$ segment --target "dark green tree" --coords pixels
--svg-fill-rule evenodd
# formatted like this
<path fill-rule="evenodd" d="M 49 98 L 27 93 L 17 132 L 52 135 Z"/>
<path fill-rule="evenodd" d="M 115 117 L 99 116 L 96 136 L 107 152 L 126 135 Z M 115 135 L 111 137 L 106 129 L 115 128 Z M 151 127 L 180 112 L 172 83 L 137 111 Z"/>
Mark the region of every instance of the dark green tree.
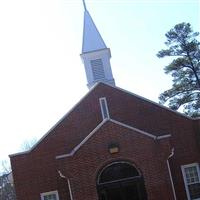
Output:
<path fill-rule="evenodd" d="M 171 89 L 167 90 L 160 94 L 159 99 L 161 104 L 167 104 L 171 109 L 176 110 L 180 109 L 189 116 L 194 117 L 200 116 L 200 43 L 197 39 L 199 32 L 193 32 L 190 24 L 184 22 L 174 26 L 170 31 L 165 34 L 167 40 L 165 43 L 168 48 L 164 50 L 159 51 L 157 55 L 159 58 L 168 57 L 173 57 L 172 62 L 164 68 L 165 73 L 171 75 L 173 83 Z"/>

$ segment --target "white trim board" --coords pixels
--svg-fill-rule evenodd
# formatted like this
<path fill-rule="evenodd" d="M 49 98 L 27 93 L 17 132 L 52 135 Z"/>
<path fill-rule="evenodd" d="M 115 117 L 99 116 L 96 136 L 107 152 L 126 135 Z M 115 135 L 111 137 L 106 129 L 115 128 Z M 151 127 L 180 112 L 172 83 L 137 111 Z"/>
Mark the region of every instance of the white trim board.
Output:
<path fill-rule="evenodd" d="M 83 139 L 79 144 L 72 149 L 70 153 L 56 156 L 56 159 L 62 159 L 60 158 L 70 157 L 74 155 L 81 147 L 82 146 L 99 130 L 107 121 L 109 121 L 116 124 L 124 127 L 134 131 L 138 133 L 148 137 L 154 140 L 158 140 L 165 139 L 171 137 L 171 135 L 169 134 L 158 136 L 153 135 L 149 133 L 133 127 L 118 121 L 112 119 L 108 119 L 108 118 L 104 120 Z"/>
<path fill-rule="evenodd" d="M 102 118 L 103 120 L 107 118 L 110 118 L 109 112 L 108 108 L 107 101 L 106 97 L 101 97 L 100 99 L 99 97 L 99 102 L 101 110 Z M 103 104 L 104 104 L 106 111 L 106 113 L 104 113 Z"/>

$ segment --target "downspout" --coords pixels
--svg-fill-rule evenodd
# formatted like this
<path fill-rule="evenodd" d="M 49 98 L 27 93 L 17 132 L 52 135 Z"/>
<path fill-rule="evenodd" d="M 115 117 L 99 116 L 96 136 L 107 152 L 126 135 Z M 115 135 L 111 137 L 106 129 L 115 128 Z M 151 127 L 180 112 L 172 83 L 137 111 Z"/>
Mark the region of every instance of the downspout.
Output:
<path fill-rule="evenodd" d="M 71 179 L 67 178 L 68 186 L 70 195 L 70 199 L 73 200 L 73 197 L 71 187 L 70 180 Z"/>
<path fill-rule="evenodd" d="M 60 177 L 66 179 L 68 184 L 68 187 L 70 195 L 70 200 L 73 200 L 72 189 L 71 191 L 71 186 L 69 178 L 68 178 L 62 174 L 63 173 L 59 170 L 58 172 Z"/>
<path fill-rule="evenodd" d="M 174 152 L 174 148 L 172 148 L 171 153 L 168 157 L 167 162 L 167 164 L 169 175 L 172 188 L 174 199 L 175 200 L 177 199 L 176 196 L 174 185 L 174 183 L 172 177 L 171 171 L 169 163 L 169 160 L 172 156 L 173 158 Z"/>

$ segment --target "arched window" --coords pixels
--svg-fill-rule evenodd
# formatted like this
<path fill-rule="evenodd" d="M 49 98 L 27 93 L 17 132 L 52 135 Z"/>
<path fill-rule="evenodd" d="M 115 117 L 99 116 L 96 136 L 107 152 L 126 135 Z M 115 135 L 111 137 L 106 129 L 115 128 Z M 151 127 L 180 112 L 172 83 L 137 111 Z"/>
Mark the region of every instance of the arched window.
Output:
<path fill-rule="evenodd" d="M 99 179 L 99 183 L 102 183 L 111 181 L 115 181 L 119 180 L 133 177 L 137 177 L 140 176 L 136 168 L 127 163 L 123 162 L 119 162 L 121 163 L 114 163 L 105 168 L 100 175 Z"/>
<path fill-rule="evenodd" d="M 99 174 L 99 176 L 97 182 L 97 189 L 99 197 L 100 200 L 146 200 L 147 198 L 143 177 L 142 176 L 135 167 L 130 164 L 126 162 L 116 162 L 109 165 L 102 170 Z"/>

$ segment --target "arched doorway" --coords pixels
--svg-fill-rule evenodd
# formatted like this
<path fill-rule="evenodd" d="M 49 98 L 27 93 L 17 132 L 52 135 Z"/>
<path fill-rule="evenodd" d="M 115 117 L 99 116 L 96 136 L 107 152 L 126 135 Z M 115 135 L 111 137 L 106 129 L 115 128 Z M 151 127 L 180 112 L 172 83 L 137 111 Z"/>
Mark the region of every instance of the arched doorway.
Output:
<path fill-rule="evenodd" d="M 99 199 L 100 200 L 147 200 L 146 189 L 145 191 L 144 181 L 142 176 L 135 167 L 126 162 L 116 162 L 111 164 L 102 170 L 99 175 L 97 182 L 97 188 Z"/>

